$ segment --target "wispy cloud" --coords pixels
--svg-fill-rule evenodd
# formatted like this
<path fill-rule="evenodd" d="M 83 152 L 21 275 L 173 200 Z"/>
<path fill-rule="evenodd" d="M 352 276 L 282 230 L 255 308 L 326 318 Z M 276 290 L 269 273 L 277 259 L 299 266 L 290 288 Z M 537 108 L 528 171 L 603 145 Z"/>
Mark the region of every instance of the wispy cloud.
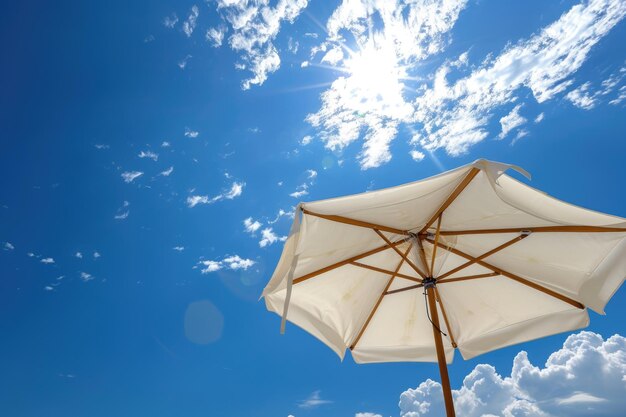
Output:
<path fill-rule="evenodd" d="M 235 270 L 246 270 L 256 264 L 254 260 L 242 258 L 238 255 L 233 255 L 225 257 L 221 260 L 202 260 L 197 263 L 201 266 L 201 273 L 206 274 L 211 272 L 215 272 L 224 269 Z"/>
<path fill-rule="evenodd" d="M 199 132 L 188 128 L 187 126 L 185 129 L 184 136 L 187 137 L 192 138 L 196 138 L 199 136 Z"/>
<path fill-rule="evenodd" d="M 221 47 L 226 33 L 228 29 L 224 26 L 220 26 L 220 27 L 208 29 L 206 33 L 206 39 L 212 46 L 216 48 Z"/>
<path fill-rule="evenodd" d="M 305 400 L 298 403 L 298 407 L 306 409 L 310 409 L 318 407 L 322 405 L 329 404 L 333 402 L 329 400 L 322 399 L 320 394 L 321 392 L 320 390 L 316 390 Z"/>
<path fill-rule="evenodd" d="M 180 252 L 184 251 L 185 247 L 181 246 L 176 246 L 172 248 L 175 251 Z"/>
<path fill-rule="evenodd" d="M 137 171 L 129 171 L 121 173 L 121 176 L 126 183 L 132 183 L 134 180 L 143 175 L 143 172 Z"/>
<path fill-rule="evenodd" d="M 111 148 L 110 147 L 110 146 L 106 144 L 95 144 L 94 147 L 99 150 L 103 150 Z"/>
<path fill-rule="evenodd" d="M 523 105 L 516 105 L 511 111 L 510 113 L 500 119 L 501 128 L 501 132 L 498 137 L 501 139 L 505 138 L 509 133 L 526 123 L 527 119 L 520 115 L 519 111 Z"/>
<path fill-rule="evenodd" d="M 152 151 L 141 151 L 138 155 L 138 157 L 143 159 L 144 158 L 152 159 L 153 161 L 157 161 L 158 159 L 158 154 Z"/>
<path fill-rule="evenodd" d="M 76 258 L 81 259 L 83 258 L 83 254 L 79 251 L 77 251 L 74 255 Z"/>
<path fill-rule="evenodd" d="M 265 82 L 269 74 L 277 71 L 280 66 L 281 61 L 278 51 L 273 42 L 285 21 L 291 23 L 297 18 L 307 5 L 307 0 L 279 0 L 273 7 L 267 3 L 234 2 L 229 0 L 217 0 L 217 8 L 224 25 L 230 26 L 231 34 L 228 39 L 229 46 L 235 51 L 241 53 L 241 61 L 235 66 L 239 69 L 246 70 L 252 73 L 251 77 L 246 79 L 242 83 L 242 87 L 245 91 L 254 85 L 260 85 Z M 220 45 L 225 29 L 214 29 L 216 35 L 210 37 L 216 46 L 215 38 L 219 39 Z"/>
<path fill-rule="evenodd" d="M 159 173 L 159 175 L 164 176 L 169 176 L 174 171 L 174 167 L 172 166 L 167 169 Z"/>
<path fill-rule="evenodd" d="M 296 187 L 296 191 L 295 191 L 290 194 L 289 195 L 294 198 L 299 198 L 305 195 L 309 195 L 308 190 L 309 187 L 307 183 L 304 183 Z"/>
<path fill-rule="evenodd" d="M 321 108 L 307 117 L 328 149 L 339 151 L 361 139 L 363 143 L 358 159 L 363 169 L 376 167 L 391 160 L 390 145 L 403 125 L 414 132 L 409 144 L 417 151 L 443 149 L 452 156 L 463 154 L 473 145 L 488 137 L 491 119 L 508 106 L 521 104 L 530 99 L 524 92 L 530 90 L 535 102 L 542 103 L 563 94 L 573 83 L 572 76 L 587 59 L 591 49 L 626 15 L 626 3 L 620 0 L 589 0 L 573 6 L 558 19 L 528 38 L 511 43 L 499 54 L 489 56 L 477 65 L 470 65 L 468 52 L 442 64 L 428 80 L 415 73 L 426 58 L 442 52 L 449 42 L 449 33 L 467 3 L 463 0 L 441 0 L 437 1 L 418 1 L 412 4 L 384 2 L 343 2 L 333 13 L 326 23 L 328 36 L 311 54 L 312 58 L 343 72 L 321 96 Z M 359 46 L 358 50 L 346 53 L 345 43 L 352 38 Z"/>
<path fill-rule="evenodd" d="M 249 218 L 244 219 L 243 224 L 244 224 L 245 230 L 248 233 L 253 234 L 263 225 L 259 221 L 255 220 L 254 221 L 252 217 L 247 217 Z"/>
<path fill-rule="evenodd" d="M 5 243 L 4 241 L 3 249 L 8 251 L 9 250 L 13 250 L 15 249 L 14 245 L 10 242 L 6 241 Z"/>
<path fill-rule="evenodd" d="M 195 29 L 197 21 L 199 14 L 199 9 L 197 5 L 193 5 L 191 9 L 187 19 L 183 24 L 183 31 L 187 37 L 190 37 Z"/>
<path fill-rule="evenodd" d="M 92 280 L 96 278 L 92 275 L 86 272 L 80 272 L 80 279 L 85 282 L 91 281 Z"/>
<path fill-rule="evenodd" d="M 180 69 L 183 70 L 185 69 L 189 61 L 192 57 L 193 56 L 188 54 L 181 60 L 177 64 Z"/>
<path fill-rule="evenodd" d="M 190 208 L 194 207 L 199 204 L 212 204 L 219 201 L 226 200 L 231 200 L 241 195 L 242 194 L 245 183 L 241 182 L 233 182 L 230 189 L 213 197 L 210 197 L 206 195 L 192 195 L 187 198 L 187 204 Z"/>
<path fill-rule="evenodd" d="M 179 20 L 176 14 L 175 13 L 171 14 L 173 15 L 167 16 L 163 19 L 163 25 L 168 28 L 174 28 L 175 26 Z"/>
<path fill-rule="evenodd" d="M 46 264 L 54 264 L 55 262 L 55 260 L 51 257 L 41 258 L 40 262 Z"/>

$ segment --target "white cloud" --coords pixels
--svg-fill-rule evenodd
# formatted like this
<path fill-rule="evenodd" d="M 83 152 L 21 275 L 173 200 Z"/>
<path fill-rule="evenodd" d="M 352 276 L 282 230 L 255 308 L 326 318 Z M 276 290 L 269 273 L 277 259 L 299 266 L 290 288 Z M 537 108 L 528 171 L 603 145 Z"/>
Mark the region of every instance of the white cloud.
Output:
<path fill-rule="evenodd" d="M 590 0 L 574 6 L 556 21 L 542 29 L 527 40 L 522 40 L 509 46 L 496 58 L 487 60 L 467 76 L 456 81 L 453 85 L 448 85 L 446 77 L 452 67 L 445 65 L 438 70 L 433 86 L 415 100 L 416 111 L 413 119 L 422 123 L 423 131 L 416 134 L 412 142 L 430 150 L 444 148 L 451 156 L 465 153 L 471 145 L 481 141 L 489 135 L 486 128 L 494 110 L 518 99 L 517 92 L 525 87 L 531 90 L 536 101 L 542 103 L 562 92 L 573 82 L 568 78 L 578 70 L 586 60 L 591 48 L 626 15 L 626 4 L 618 0 Z"/>
<path fill-rule="evenodd" d="M 545 116 L 545 115 L 543 112 L 536 116 L 536 118 L 534 120 L 535 123 L 539 123 L 544 120 Z"/>
<path fill-rule="evenodd" d="M 280 208 L 276 216 L 273 220 L 268 220 L 267 224 L 273 224 L 277 222 L 283 217 L 286 216 L 294 218 L 293 217 L 293 212 L 288 212 Z"/>
<path fill-rule="evenodd" d="M 199 136 L 199 132 L 197 131 L 192 130 L 186 127 L 185 130 L 184 136 L 187 137 L 192 138 L 196 138 Z"/>
<path fill-rule="evenodd" d="M 40 260 L 41 263 L 48 264 L 54 264 L 55 262 L 54 258 L 48 257 Z"/>
<path fill-rule="evenodd" d="M 92 280 L 96 278 L 92 275 L 86 272 L 80 272 L 80 278 L 85 282 L 91 281 Z"/>
<path fill-rule="evenodd" d="M 82 259 L 83 257 L 82 253 L 79 251 L 77 252 L 76 252 L 74 256 L 77 258 Z"/>
<path fill-rule="evenodd" d="M 247 217 L 249 218 L 244 219 L 243 223 L 245 228 L 245 231 L 251 234 L 254 234 L 262 225 L 263 224 L 256 220 L 251 219 L 253 218 L 251 217 Z"/>
<path fill-rule="evenodd" d="M 232 255 L 226 257 L 219 261 L 213 260 L 203 260 L 198 263 L 204 267 L 201 271 L 202 274 L 205 274 L 223 269 L 238 270 L 246 270 L 256 264 L 254 260 L 242 258 L 237 255 Z"/>
<path fill-rule="evenodd" d="M 308 195 L 308 184 L 304 183 L 297 187 L 295 191 L 288 195 L 295 198 L 299 198 L 305 195 Z"/>
<path fill-rule="evenodd" d="M 103 150 L 111 148 L 110 147 L 110 146 L 106 144 L 95 144 L 94 147 L 99 150 Z"/>
<path fill-rule="evenodd" d="M 411 4 L 345 0 L 333 13 L 326 25 L 329 37 L 311 53 L 325 52 L 355 40 L 359 48 L 336 62 L 337 69 L 343 72 L 321 96 L 321 109 L 306 118 L 319 132 L 318 136 L 329 150 L 340 151 L 356 141 L 363 141 L 362 149 L 357 157 L 363 169 L 376 167 L 391 160 L 390 145 L 397 135 L 401 126 L 406 126 L 415 132 L 410 144 L 431 151 L 442 148 L 450 155 L 459 155 L 489 136 L 488 128 L 495 112 L 500 108 L 527 99 L 523 92 L 529 88 L 536 102 L 542 103 L 564 92 L 572 82 L 571 77 L 587 59 L 590 51 L 626 14 L 626 3 L 620 0 L 589 0 L 573 6 L 557 20 L 526 39 L 511 43 L 499 54 L 487 57 L 479 65 L 469 65 L 469 53 L 461 54 L 458 59 L 445 62 L 431 78 L 425 79 L 419 72 L 423 60 L 444 50 L 449 40 L 449 33 L 467 2 L 460 0 L 419 0 Z M 603 88 L 612 85 L 610 80 Z"/>
<path fill-rule="evenodd" d="M 197 23 L 197 19 L 199 15 L 199 8 L 195 5 L 193 5 L 190 11 L 190 13 L 187 19 L 183 24 L 183 31 L 187 37 L 191 36 L 195 28 Z"/>
<path fill-rule="evenodd" d="M 165 147 L 163 148 L 169 147 L 171 146 L 170 142 L 166 141 L 163 141 L 161 145 L 161 147 Z"/>
<path fill-rule="evenodd" d="M 300 142 L 301 145 L 304 146 L 308 145 L 312 140 L 313 139 L 312 136 L 308 135 L 305 135 Z"/>
<path fill-rule="evenodd" d="M 308 179 L 312 180 L 316 178 L 318 174 L 317 171 L 316 171 L 312 169 L 308 169 L 307 171 L 306 169 L 307 176 L 308 174 Z"/>
<path fill-rule="evenodd" d="M 188 54 L 180 61 L 177 64 L 181 70 L 184 70 L 186 67 L 189 61 L 192 57 L 193 56 Z"/>
<path fill-rule="evenodd" d="M 259 246 L 262 248 L 273 244 L 278 241 L 285 241 L 287 238 L 287 236 L 277 236 L 271 227 L 265 228 L 261 231 L 261 235 L 262 239 L 259 242 Z"/>
<path fill-rule="evenodd" d="M 360 412 L 355 414 L 355 417 L 383 417 L 381 416 L 383 415 L 374 413 L 368 412 Z"/>
<path fill-rule="evenodd" d="M 235 51 L 241 53 L 241 61 L 235 66 L 239 69 L 245 69 L 252 73 L 251 77 L 243 81 L 242 87 L 245 91 L 254 85 L 260 85 L 264 83 L 270 73 L 275 72 L 280 66 L 281 61 L 276 48 L 273 42 L 280 30 L 281 26 L 285 21 L 292 23 L 307 5 L 307 0 L 278 0 L 273 7 L 267 2 L 250 2 L 226 0 L 217 0 L 217 9 L 224 23 L 230 27 L 232 33 L 228 39 L 229 46 Z"/>
<path fill-rule="evenodd" d="M 568 337 L 561 349 L 551 354 L 543 367 L 537 367 L 529 361 L 527 353 L 522 351 L 514 359 L 511 375 L 503 378 L 491 365 L 481 364 L 465 377 L 461 389 L 452 391 L 457 414 L 466 417 L 494 416 L 513 417 L 523 416 L 546 417 L 621 416 L 626 408 L 626 338 L 617 334 L 605 340 L 596 333 L 584 331 Z M 427 379 L 415 389 L 409 389 L 400 396 L 401 417 L 421 417 L 445 415 L 441 387 L 439 383 Z"/>
<path fill-rule="evenodd" d="M 159 175 L 164 176 L 168 176 L 174 171 L 174 167 L 172 166 L 167 169 L 159 173 Z"/>
<path fill-rule="evenodd" d="M 7 241 L 8 242 L 5 242 L 3 247 L 5 251 L 6 250 L 14 250 L 15 248 L 13 244 Z"/>
<path fill-rule="evenodd" d="M 152 159 L 153 161 L 157 161 L 158 159 L 158 154 L 154 153 L 156 152 L 148 151 L 141 151 L 138 155 L 138 157 L 143 159 L 144 158 Z"/>
<path fill-rule="evenodd" d="M 119 220 L 124 220 L 127 218 L 128 218 L 130 212 L 127 210 L 128 211 L 121 212 L 115 215 L 114 218 L 114 219 Z"/>
<path fill-rule="evenodd" d="M 318 406 L 332 403 L 332 401 L 326 400 L 321 398 L 320 394 L 321 390 L 316 390 L 305 400 L 298 403 L 298 407 L 308 409 L 319 407 Z"/>
<path fill-rule="evenodd" d="M 221 46 L 223 42 L 227 28 L 223 26 L 220 27 L 208 29 L 206 33 L 206 40 L 211 43 L 212 46 L 217 48 Z"/>
<path fill-rule="evenodd" d="M 34 257 L 37 255 L 33 254 L 35 253 L 29 252 L 27 254 L 28 257 Z"/>
<path fill-rule="evenodd" d="M 527 119 L 520 115 L 519 112 L 522 106 L 523 105 L 516 105 L 511 111 L 510 113 L 500 119 L 501 128 L 501 132 L 498 137 L 501 139 L 505 138 L 510 132 L 526 123 Z"/>
<path fill-rule="evenodd" d="M 182 246 L 176 246 L 172 248 L 174 250 L 180 252 L 184 251 L 185 248 Z"/>
<path fill-rule="evenodd" d="M 358 158 L 363 169 L 376 167 L 391 160 L 390 144 L 397 134 L 400 122 L 410 122 L 414 108 L 405 98 L 406 80 L 412 77 L 408 74 L 415 64 L 434 54 L 442 51 L 448 42 L 447 32 L 453 27 L 467 1 L 463 0 L 400 2 L 370 2 L 345 0 L 333 13 L 327 22 L 328 39 L 312 50 L 312 55 L 325 51 L 322 61 L 336 66 L 345 73 L 334 81 L 329 89 L 321 95 L 322 106 L 318 112 L 308 116 L 307 121 L 320 130 L 319 136 L 327 148 L 334 151 L 341 150 L 362 137 L 364 144 Z M 360 48 L 345 55 L 341 49 L 352 37 Z"/>
<path fill-rule="evenodd" d="M 569 92 L 565 97 L 568 100 L 575 106 L 585 110 L 590 110 L 596 106 L 597 102 L 595 95 L 590 93 L 591 82 L 586 82 L 577 88 Z"/>
<path fill-rule="evenodd" d="M 121 174 L 121 176 L 126 183 L 130 183 L 134 181 L 134 180 L 144 174 L 142 173 L 144 172 L 136 171 L 129 171 Z"/>
<path fill-rule="evenodd" d="M 101 254 L 99 252 L 95 251 L 93 254 L 94 259 L 97 259 L 101 257 Z"/>
<path fill-rule="evenodd" d="M 245 183 L 241 182 L 233 182 L 230 189 L 211 198 L 206 195 L 192 195 L 187 198 L 187 205 L 190 207 L 194 207 L 199 204 L 210 204 L 227 199 L 227 200 L 231 200 L 241 195 L 242 194 Z"/>
<path fill-rule="evenodd" d="M 163 20 L 163 25 L 168 28 L 174 28 L 178 21 L 179 20 L 176 14 L 172 14 L 171 16 L 166 16 Z"/>
<path fill-rule="evenodd" d="M 118 220 L 122 220 L 126 219 L 129 215 L 130 211 L 126 209 L 131 205 L 128 201 L 124 201 L 122 207 L 118 208 L 116 215 L 115 214 L 114 219 Z M 77 252 L 77 256 L 79 254 L 82 259 L 82 254 L 80 254 L 80 252 Z"/>
<path fill-rule="evenodd" d="M 410 153 L 411 158 L 415 161 L 418 162 L 422 161 L 425 157 L 425 155 L 423 152 L 416 150 L 411 150 Z"/>

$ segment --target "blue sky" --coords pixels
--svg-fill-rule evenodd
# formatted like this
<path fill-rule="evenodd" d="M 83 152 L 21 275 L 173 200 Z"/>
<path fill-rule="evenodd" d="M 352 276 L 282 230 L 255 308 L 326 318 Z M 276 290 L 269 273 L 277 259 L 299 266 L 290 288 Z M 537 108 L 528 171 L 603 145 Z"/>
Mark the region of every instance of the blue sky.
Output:
<path fill-rule="evenodd" d="M 618 0 L 541 2 L 430 0 L 410 6 L 387 1 L 330 2 L 298 0 L 243 2 L 221 0 L 204 2 L 19 2 L 6 7 L 0 18 L 0 44 L 5 58 L 0 79 L 0 302 L 0 414 L 15 416 L 288 416 L 417 415 L 410 405 L 398 408 L 401 394 L 430 378 L 439 380 L 436 364 L 388 364 L 356 366 L 349 356 L 342 364 L 326 346 L 291 325 L 281 337 L 278 317 L 267 312 L 258 298 L 277 261 L 296 203 L 376 189 L 418 179 L 482 158 L 518 164 L 533 174 L 531 185 L 574 204 L 625 217 L 623 157 L 626 153 L 626 4 Z M 465 362 L 459 356 L 449 370 L 455 390 L 481 364 L 490 364 L 503 376 L 511 375 L 514 358 L 523 348 L 533 364 L 542 368 L 550 353 L 567 348 L 585 357 L 575 341 L 585 339 L 607 358 L 612 346 L 626 346 L 618 336 L 606 345 L 584 332 L 565 347 L 565 334 L 493 352 Z M 626 332 L 624 290 L 616 294 L 602 317 L 592 313 L 590 330 L 605 338 Z M 607 405 L 626 397 L 620 389 L 600 399 L 581 388 L 563 387 L 562 397 L 583 411 L 591 404 L 606 415 L 619 415 Z"/>

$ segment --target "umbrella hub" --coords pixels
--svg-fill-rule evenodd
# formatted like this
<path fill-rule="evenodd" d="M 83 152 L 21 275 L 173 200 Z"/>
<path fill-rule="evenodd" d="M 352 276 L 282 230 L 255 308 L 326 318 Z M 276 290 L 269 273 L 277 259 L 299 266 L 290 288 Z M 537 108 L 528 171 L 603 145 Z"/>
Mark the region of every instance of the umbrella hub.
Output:
<path fill-rule="evenodd" d="M 424 289 L 433 288 L 435 287 L 437 279 L 432 277 L 426 277 L 428 278 L 424 278 L 422 282 L 423 284 Z"/>

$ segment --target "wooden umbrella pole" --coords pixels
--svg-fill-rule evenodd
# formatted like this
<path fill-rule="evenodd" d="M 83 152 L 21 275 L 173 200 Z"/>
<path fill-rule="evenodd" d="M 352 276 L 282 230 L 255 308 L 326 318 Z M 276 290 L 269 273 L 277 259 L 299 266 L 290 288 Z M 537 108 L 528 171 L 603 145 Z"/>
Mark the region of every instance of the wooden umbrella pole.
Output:
<path fill-rule="evenodd" d="M 447 366 L 439 322 L 436 303 L 435 291 L 435 287 L 429 287 L 427 290 L 428 301 L 430 312 L 435 343 L 441 379 L 441 383 L 442 387 L 447 417 L 455 417 L 455 413 Z"/>

